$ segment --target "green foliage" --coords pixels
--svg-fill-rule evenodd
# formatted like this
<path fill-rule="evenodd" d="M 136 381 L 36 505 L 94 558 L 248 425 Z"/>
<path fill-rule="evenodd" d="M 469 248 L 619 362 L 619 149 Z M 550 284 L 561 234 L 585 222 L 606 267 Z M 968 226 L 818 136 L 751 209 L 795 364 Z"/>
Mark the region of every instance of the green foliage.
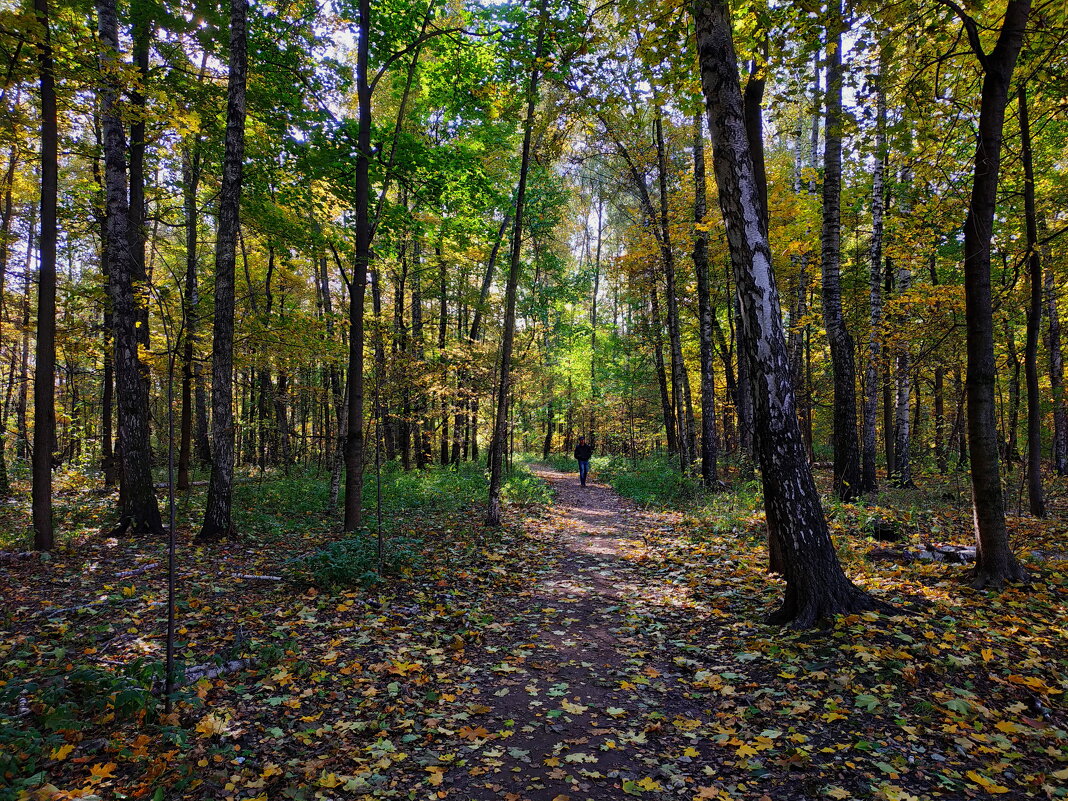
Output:
<path fill-rule="evenodd" d="M 502 488 L 502 495 L 508 503 L 519 506 L 531 506 L 550 503 L 552 499 L 552 493 L 548 485 L 529 470 L 527 461 L 523 460 L 520 464 L 514 467 L 505 477 Z"/>
<path fill-rule="evenodd" d="M 21 797 L 19 791 L 39 784 L 42 769 L 58 748 L 63 747 L 69 733 L 83 731 L 105 721 L 119 723 L 137 721 L 142 723 L 154 716 L 159 701 L 152 691 L 153 685 L 164 675 L 162 663 L 143 660 L 135 661 L 115 671 L 96 665 L 80 665 L 70 669 L 65 649 L 57 648 L 51 652 L 52 661 L 48 667 L 0 683 L 0 799 Z M 18 653 L 6 663 L 4 672 L 28 663 L 35 655 Z"/>
<path fill-rule="evenodd" d="M 293 563 L 290 576 L 296 584 L 328 590 L 373 586 L 387 577 L 417 570 L 445 546 L 409 534 L 408 524 L 418 517 L 430 520 L 482 507 L 488 486 L 482 464 L 468 463 L 458 466 L 435 466 L 422 471 L 403 471 L 398 463 L 383 466 L 381 474 L 384 541 L 381 576 L 378 571 L 378 545 L 376 533 L 369 531 L 332 543 Z M 525 506 L 547 503 L 552 499 L 549 489 L 521 460 L 506 476 L 501 493 L 509 504 Z M 377 476 L 370 472 L 364 486 L 364 504 L 369 524 L 376 512 Z M 293 498 L 298 508 L 306 508 L 312 502 L 300 495 L 299 488 L 276 489 L 280 495 Z"/>
<path fill-rule="evenodd" d="M 369 532 L 361 532 L 352 537 L 333 543 L 297 561 L 292 568 L 292 578 L 296 583 L 326 590 L 336 590 L 357 587 L 370 587 L 390 576 L 397 575 L 420 564 L 419 540 L 406 537 L 390 537 L 383 542 L 381 572 L 378 568 L 378 543 L 376 535 Z"/>
<path fill-rule="evenodd" d="M 653 456 L 635 460 L 618 456 L 594 457 L 591 461 L 591 470 L 594 476 L 606 482 L 622 495 L 644 505 L 657 506 L 690 505 L 704 494 L 699 478 L 683 475 L 667 456 Z M 571 467 L 575 470 L 573 459 Z"/>

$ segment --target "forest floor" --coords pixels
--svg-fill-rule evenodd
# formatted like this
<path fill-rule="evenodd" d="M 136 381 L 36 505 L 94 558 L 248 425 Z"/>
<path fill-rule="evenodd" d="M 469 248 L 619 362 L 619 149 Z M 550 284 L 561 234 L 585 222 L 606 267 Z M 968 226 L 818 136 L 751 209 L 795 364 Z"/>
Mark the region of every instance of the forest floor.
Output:
<path fill-rule="evenodd" d="M 1031 586 L 984 594 L 967 587 L 964 566 L 869 560 L 877 544 L 853 531 L 835 532 L 840 554 L 852 578 L 895 606 L 900 614 L 847 616 L 822 629 L 798 633 L 761 624 L 783 587 L 764 572 L 761 516 L 725 520 L 691 512 L 640 508 L 595 481 L 581 489 L 574 475 L 535 467 L 556 495 L 553 503 L 513 508 L 505 529 L 482 529 L 478 505 L 407 517 L 403 532 L 424 542 L 424 564 L 370 590 L 331 591 L 246 576 L 282 574 L 303 542 L 289 534 L 259 548 L 246 540 L 194 551 L 184 538 L 179 598 L 179 657 L 188 664 L 218 662 L 241 668 L 186 685 L 173 716 L 163 716 L 150 693 L 162 646 L 163 544 L 97 537 L 46 560 L 12 559 L 0 570 L 0 798 L 295 799 L 418 799 L 568 801 L 623 799 L 935 799 L 1068 797 L 1067 567 L 1063 521 L 1017 531 L 1017 549 L 1034 574 Z M 966 521 L 943 520 L 942 539 L 966 541 Z"/>

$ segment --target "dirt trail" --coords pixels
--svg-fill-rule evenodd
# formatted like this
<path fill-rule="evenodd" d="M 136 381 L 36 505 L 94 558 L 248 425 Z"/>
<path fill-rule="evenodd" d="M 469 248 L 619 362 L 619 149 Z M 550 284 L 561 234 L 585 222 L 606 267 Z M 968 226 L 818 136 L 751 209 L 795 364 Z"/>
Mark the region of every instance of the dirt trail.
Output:
<path fill-rule="evenodd" d="M 699 741 L 686 730 L 704 719 L 691 684 L 693 675 L 677 666 L 678 643 L 667 643 L 657 621 L 657 609 L 685 602 L 685 588 L 648 580 L 637 563 L 623 557 L 629 551 L 640 552 L 644 533 L 671 523 L 667 516 L 632 509 L 612 490 L 593 481 L 583 489 L 575 476 L 540 467 L 535 472 L 553 487 L 556 499 L 538 532 L 555 537 L 562 552 L 557 569 L 540 582 L 532 593 L 516 601 L 510 653 L 498 654 L 507 661 L 480 669 L 472 693 L 485 701 L 473 704 L 472 725 L 497 735 L 468 757 L 467 769 L 448 790 L 447 798 L 564 801 L 619 799 L 625 789 L 648 798 L 692 797 L 694 784 L 700 777 Z M 687 762 L 699 775 L 685 776 Z"/>

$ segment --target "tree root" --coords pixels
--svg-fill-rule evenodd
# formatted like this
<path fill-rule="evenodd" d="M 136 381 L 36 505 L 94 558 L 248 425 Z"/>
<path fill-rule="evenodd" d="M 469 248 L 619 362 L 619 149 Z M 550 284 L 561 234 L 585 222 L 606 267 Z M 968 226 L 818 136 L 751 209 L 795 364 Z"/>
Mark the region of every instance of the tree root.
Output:
<path fill-rule="evenodd" d="M 810 598 L 800 604 L 788 594 L 780 607 L 765 618 L 766 624 L 776 626 L 787 626 L 796 630 L 811 629 L 839 615 L 871 611 L 890 613 L 895 611 L 893 606 L 872 596 L 865 592 L 856 588 L 852 588 L 844 596 L 828 595 Z"/>

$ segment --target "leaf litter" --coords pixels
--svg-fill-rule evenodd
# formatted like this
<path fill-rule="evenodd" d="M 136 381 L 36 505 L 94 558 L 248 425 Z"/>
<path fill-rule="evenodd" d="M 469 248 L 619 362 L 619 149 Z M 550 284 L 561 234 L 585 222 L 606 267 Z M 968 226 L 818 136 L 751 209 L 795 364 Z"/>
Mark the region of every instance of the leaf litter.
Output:
<path fill-rule="evenodd" d="M 858 536 L 837 532 L 841 556 L 853 578 L 892 602 L 900 614 L 846 616 L 824 630 L 787 632 L 760 623 L 782 588 L 764 573 L 760 518 L 726 532 L 698 515 L 635 508 L 604 486 L 577 487 L 572 477 L 543 469 L 557 500 L 500 531 L 482 530 L 472 509 L 411 520 L 434 557 L 383 586 L 337 593 L 237 578 L 281 572 L 279 554 L 231 545 L 197 554 L 212 569 L 186 572 L 181 581 L 179 651 L 187 663 L 240 659 L 242 668 L 188 685 L 169 720 L 150 701 L 124 709 L 121 694 L 158 683 L 157 675 L 106 685 L 98 708 L 87 703 L 73 674 L 87 662 L 114 676 L 161 653 L 164 575 L 153 568 L 119 579 L 115 575 L 159 563 L 162 548 L 146 542 L 90 541 L 50 562 L 19 560 L 0 574 L 4 600 L 2 671 L 5 725 L 21 728 L 23 737 L 6 739 L 4 771 L 16 798 L 360 799 L 429 798 L 570 801 L 612 799 L 916 798 L 1064 798 L 1068 772 L 1064 560 L 1044 560 L 1031 586 L 988 595 L 968 589 L 957 565 L 869 563 Z M 61 712 L 77 702 L 78 715 L 65 720 Z"/>

